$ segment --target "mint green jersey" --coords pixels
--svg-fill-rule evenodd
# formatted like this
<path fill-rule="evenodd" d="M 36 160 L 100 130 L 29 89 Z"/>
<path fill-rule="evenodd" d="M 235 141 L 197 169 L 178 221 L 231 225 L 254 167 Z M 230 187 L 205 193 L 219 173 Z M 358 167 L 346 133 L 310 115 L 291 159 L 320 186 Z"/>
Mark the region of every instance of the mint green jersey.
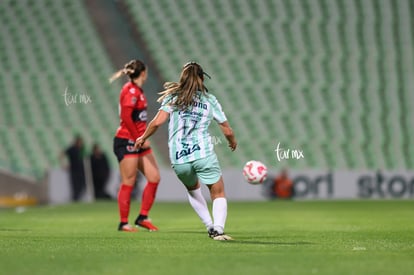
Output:
<path fill-rule="evenodd" d="M 170 104 L 173 99 L 172 97 L 166 98 L 162 103 L 160 110 L 166 111 L 170 114 L 168 127 L 169 137 L 168 146 L 169 144 L 169 155 L 172 164 L 180 164 L 190 162 L 199 159 L 207 157 L 214 153 L 214 148 L 208 130 L 211 120 L 221 123 L 225 122 L 227 119 L 220 104 L 214 95 L 211 94 L 203 95 L 200 91 L 193 101 L 193 105 L 184 110 L 178 110 Z"/>

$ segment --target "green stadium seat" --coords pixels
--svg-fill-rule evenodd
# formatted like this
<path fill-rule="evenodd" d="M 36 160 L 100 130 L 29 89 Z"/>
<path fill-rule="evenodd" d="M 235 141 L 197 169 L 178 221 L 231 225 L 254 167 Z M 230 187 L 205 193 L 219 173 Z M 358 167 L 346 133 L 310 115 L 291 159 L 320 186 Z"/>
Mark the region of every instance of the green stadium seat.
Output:
<path fill-rule="evenodd" d="M 114 135 L 101 125 L 110 123 L 114 128 L 117 123 L 117 111 L 111 86 L 104 81 L 114 70 L 84 8 L 83 3 L 60 1 L 39 0 L 41 1 L 18 1 L 12 5 L 8 3 L 0 4 L 0 11 L 4 32 L 0 32 L 0 40 L 8 43 L 1 43 L 0 59 L 6 70 L 2 75 L 0 83 L 2 94 L 7 95 L 1 102 L 1 113 L 9 127 L 17 125 L 29 125 L 23 138 L 16 134 L 14 129 L 8 136 L 8 140 L 19 140 L 27 143 L 26 137 L 34 136 L 35 142 L 27 144 L 25 153 L 6 142 L 4 147 L 10 157 L 4 165 L 18 173 L 41 174 L 48 167 L 56 164 L 57 154 L 70 142 L 74 127 L 85 133 L 87 140 L 92 139 L 88 127 L 94 127 L 94 136 L 98 130 L 101 135 Z M 63 94 L 67 85 L 76 94 L 87 93 L 93 98 L 93 105 L 85 106 L 65 106 Z M 111 143 L 107 142 L 103 146 L 106 151 L 111 151 Z M 99 106 L 99 115 L 95 114 L 95 106 Z M 23 71 L 28 77 L 21 78 Z M 52 133 L 62 133 L 56 137 Z"/>
<path fill-rule="evenodd" d="M 414 148 L 409 141 L 414 132 L 410 124 L 413 117 L 410 104 L 414 99 L 411 89 L 414 70 L 412 50 L 413 40 L 399 33 L 412 33 L 409 0 L 373 3 L 369 1 L 218 1 L 190 1 L 146 0 L 138 2 L 126 0 L 127 5 L 145 44 L 163 79 L 176 80 L 181 64 L 191 59 L 199 61 L 214 78 L 208 82 L 208 87 L 219 99 L 235 130 L 240 131 L 240 159 L 220 148 L 217 152 L 225 167 L 240 167 L 247 158 L 263 158 L 264 163 L 274 162 L 273 154 L 263 147 L 277 139 L 310 152 L 304 162 L 287 162 L 293 168 L 379 168 L 412 168 L 414 164 Z M 0 82 L 2 115 L 8 126 L 27 121 L 63 134 L 46 155 L 69 141 L 66 137 L 72 135 L 71 129 L 79 128 L 90 141 L 100 132 L 110 152 L 110 144 L 106 136 L 112 135 L 118 119 L 114 90 L 120 90 L 104 82 L 114 70 L 111 65 L 82 2 L 41 0 L 0 3 L 1 33 L 0 56 L 3 66 Z M 75 93 L 88 93 L 94 102 L 88 106 L 66 106 L 62 94 L 67 86 Z M 29 78 L 15 84 L 23 68 L 31 71 Z M 251 140 L 257 140 L 258 148 L 252 149 Z M 18 159 L 21 155 L 18 151 L 10 154 Z M 49 164 L 42 160 L 39 165 L 46 168 Z M 16 111 L 11 106 L 23 106 L 22 110 Z M 30 87 L 30 97 L 23 94 Z M 398 19 L 392 12 L 398 11 Z"/>

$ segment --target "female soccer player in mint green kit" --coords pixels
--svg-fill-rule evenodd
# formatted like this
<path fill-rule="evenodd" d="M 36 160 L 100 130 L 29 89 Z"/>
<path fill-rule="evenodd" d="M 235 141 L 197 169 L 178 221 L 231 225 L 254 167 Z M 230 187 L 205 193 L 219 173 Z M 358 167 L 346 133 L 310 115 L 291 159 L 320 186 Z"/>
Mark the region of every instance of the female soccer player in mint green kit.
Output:
<path fill-rule="evenodd" d="M 136 140 L 135 149 L 140 148 L 144 143 L 157 129 L 161 125 L 169 119 L 169 154 L 173 169 L 188 191 L 189 202 L 207 228 L 209 236 L 215 240 L 231 240 L 232 238 L 224 233 L 224 229 L 227 215 L 227 201 L 225 197 L 224 185 L 218 160 L 213 148 L 208 130 L 210 122 L 214 119 L 219 125 L 228 142 L 230 148 L 233 152 L 237 146 L 235 136 L 219 103 L 214 95 L 210 94 L 204 84 L 204 75 L 208 76 L 199 64 L 190 62 L 183 66 L 179 82 L 168 82 L 164 84 L 165 89 L 158 100 L 161 104 L 159 111 L 147 127 L 143 135 Z M 200 182 L 208 187 L 213 204 L 212 210 L 213 218 L 212 219 L 205 200 L 201 192 Z"/>

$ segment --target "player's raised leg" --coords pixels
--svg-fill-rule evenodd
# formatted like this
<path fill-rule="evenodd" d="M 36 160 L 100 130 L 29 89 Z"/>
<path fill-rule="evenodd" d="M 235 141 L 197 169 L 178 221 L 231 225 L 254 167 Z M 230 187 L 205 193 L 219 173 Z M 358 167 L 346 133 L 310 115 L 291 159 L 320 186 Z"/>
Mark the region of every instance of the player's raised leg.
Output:
<path fill-rule="evenodd" d="M 213 230 L 213 224 L 212 219 L 210 213 L 208 209 L 207 203 L 201 191 L 201 187 L 199 183 L 197 183 L 191 187 L 187 186 L 186 185 L 188 192 L 188 197 L 190 204 L 195 211 L 206 228 L 209 232 Z"/>
<path fill-rule="evenodd" d="M 202 195 L 200 183 L 198 181 L 197 175 L 191 163 L 186 163 L 182 164 L 176 164 L 172 166 L 177 176 L 187 189 L 187 193 L 189 202 L 192 207 L 199 217 L 202 222 L 205 226 L 208 231 L 213 229 L 213 224 L 212 219 L 210 213 L 208 209 L 207 203 L 203 195 Z"/>

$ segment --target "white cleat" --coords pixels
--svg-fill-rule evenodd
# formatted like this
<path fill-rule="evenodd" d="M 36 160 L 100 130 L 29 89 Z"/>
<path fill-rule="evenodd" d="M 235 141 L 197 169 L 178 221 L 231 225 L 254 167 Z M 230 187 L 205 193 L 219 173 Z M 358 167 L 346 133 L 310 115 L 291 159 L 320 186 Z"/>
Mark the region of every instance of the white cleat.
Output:
<path fill-rule="evenodd" d="M 215 236 L 214 235 L 213 239 L 218 241 L 222 241 L 233 240 L 233 238 L 227 235 L 223 234 L 220 234 Z"/>

